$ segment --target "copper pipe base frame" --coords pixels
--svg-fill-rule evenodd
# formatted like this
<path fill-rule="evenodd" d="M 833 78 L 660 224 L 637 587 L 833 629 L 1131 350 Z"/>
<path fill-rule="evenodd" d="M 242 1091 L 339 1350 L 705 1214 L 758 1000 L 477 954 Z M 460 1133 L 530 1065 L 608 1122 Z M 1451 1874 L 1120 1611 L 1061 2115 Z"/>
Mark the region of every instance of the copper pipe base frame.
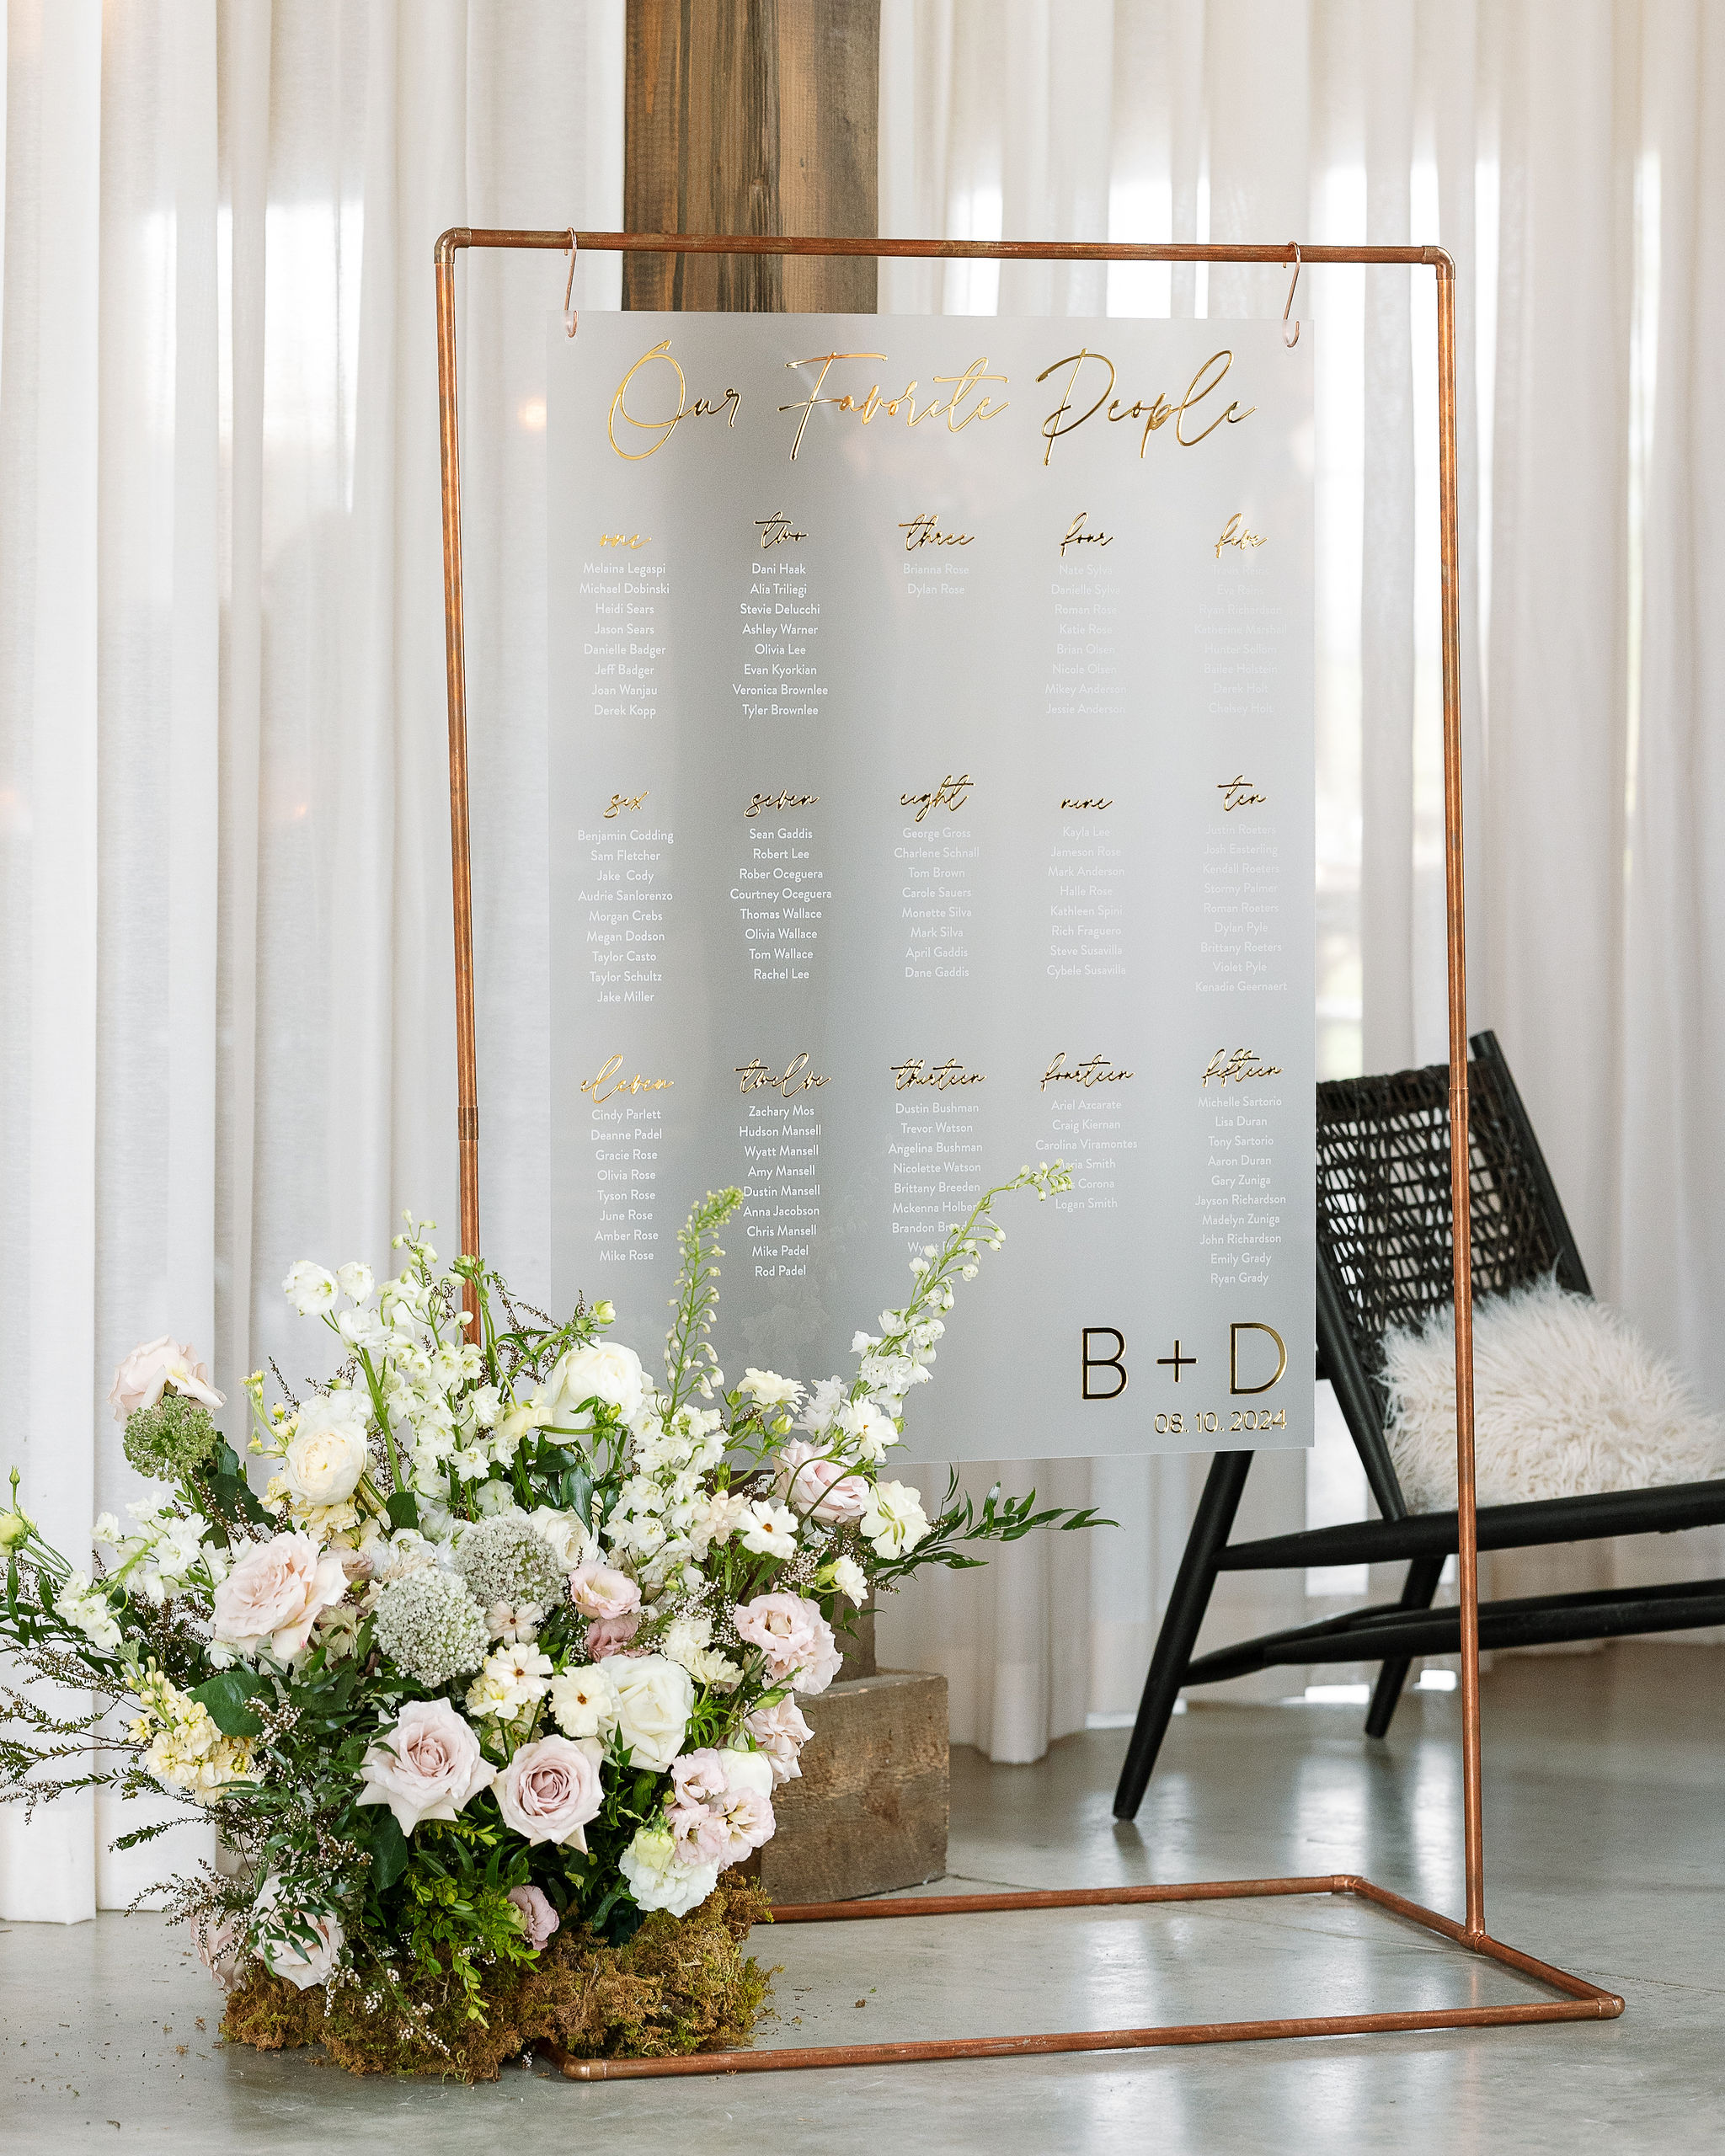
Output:
<path fill-rule="evenodd" d="M 718 2052 L 655 2058 L 578 2059 L 550 2042 L 542 2047 L 567 2079 L 581 2081 L 772 2072 L 1113 2051 L 1294 2037 L 1333 2036 L 1615 2019 L 1625 2010 L 1622 1999 L 1411 1901 L 1354 1874 L 1323 1876 L 1213 1881 L 1065 1891 L 900 1897 L 857 1903 L 796 1905 L 774 1910 L 775 1923 L 818 1923 L 980 1914 L 1004 1912 L 1333 1894 L 1355 1896 L 1562 1994 L 1556 1999 L 1508 2004 L 970 2038 Z"/>

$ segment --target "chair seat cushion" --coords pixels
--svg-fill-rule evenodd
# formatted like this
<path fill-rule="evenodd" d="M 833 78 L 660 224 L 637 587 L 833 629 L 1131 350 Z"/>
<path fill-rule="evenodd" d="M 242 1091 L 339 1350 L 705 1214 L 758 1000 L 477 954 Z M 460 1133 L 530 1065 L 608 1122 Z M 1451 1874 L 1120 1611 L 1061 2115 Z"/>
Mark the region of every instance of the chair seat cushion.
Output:
<path fill-rule="evenodd" d="M 1675 1369 L 1651 1349 L 1622 1315 L 1591 1299 L 1564 1290 L 1548 1277 L 1519 1291 L 1477 1300 L 1474 1312 L 1477 1493 L 1481 1504 L 1510 1503 L 1707 1480 L 1725 1474 L 1725 1421 L 1703 1412 Z M 1453 1312 L 1448 1305 L 1417 1330 L 1397 1329 L 1385 1335 L 1389 1447 L 1408 1503 L 1416 1513 L 1452 1509 L 1456 1501 Z"/>

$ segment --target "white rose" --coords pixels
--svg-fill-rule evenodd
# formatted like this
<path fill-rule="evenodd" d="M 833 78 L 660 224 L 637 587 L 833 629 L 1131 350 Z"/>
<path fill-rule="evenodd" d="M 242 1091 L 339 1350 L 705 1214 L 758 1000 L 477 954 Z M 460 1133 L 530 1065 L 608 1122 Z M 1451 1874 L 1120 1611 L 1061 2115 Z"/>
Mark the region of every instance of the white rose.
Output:
<path fill-rule="evenodd" d="M 370 1405 L 360 1395 L 340 1390 L 328 1395 L 312 1395 L 302 1406 L 284 1460 L 284 1476 L 291 1495 L 303 1505 L 329 1505 L 341 1502 L 352 1495 L 369 1460 L 366 1432 Z"/>
<path fill-rule="evenodd" d="M 566 1573 L 573 1573 L 595 1552 L 596 1545 L 578 1513 L 543 1508 L 531 1513 L 527 1523 L 553 1551 L 561 1569 Z"/>
<path fill-rule="evenodd" d="M 645 1910 L 666 1909 L 675 1917 L 685 1916 L 705 1900 L 716 1885 L 719 1866 L 716 1860 L 692 1867 L 678 1859 L 671 1833 L 662 1826 L 642 1827 L 619 1859 L 619 1868 L 638 1906 Z"/>
<path fill-rule="evenodd" d="M 632 1421 L 641 1411 L 645 1382 L 641 1360 L 630 1348 L 617 1343 L 595 1343 L 572 1350 L 554 1367 L 545 1392 L 546 1405 L 553 1410 L 552 1421 L 566 1425 L 586 1400 L 595 1397 L 617 1409 L 625 1422 Z"/>
<path fill-rule="evenodd" d="M 751 1366 L 745 1369 L 745 1377 L 737 1388 L 740 1395 L 752 1398 L 763 1407 L 783 1405 L 793 1406 L 800 1403 L 804 1388 L 798 1381 L 785 1378 L 774 1372 L 760 1370 Z"/>
<path fill-rule="evenodd" d="M 663 1657 L 655 1654 L 631 1658 L 611 1657 L 617 1667 L 607 1669 L 616 1695 L 618 1730 L 636 1768 L 665 1772 L 679 1753 L 695 1701 L 694 1684 L 688 1673 Z"/>
<path fill-rule="evenodd" d="M 338 1290 L 334 1277 L 325 1269 L 308 1261 L 298 1261 L 291 1268 L 283 1283 L 284 1294 L 301 1316 L 320 1315 L 331 1307 Z"/>

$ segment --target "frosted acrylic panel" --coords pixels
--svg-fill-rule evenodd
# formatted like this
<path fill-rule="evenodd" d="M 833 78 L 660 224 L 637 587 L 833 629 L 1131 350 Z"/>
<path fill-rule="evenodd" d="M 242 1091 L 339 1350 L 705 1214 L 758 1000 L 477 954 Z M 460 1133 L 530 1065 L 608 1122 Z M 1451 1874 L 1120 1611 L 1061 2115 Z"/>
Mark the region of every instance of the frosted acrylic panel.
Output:
<path fill-rule="evenodd" d="M 610 1294 L 622 1337 L 656 1358 L 676 1269 L 676 1231 L 695 1194 L 734 1181 L 748 1196 L 728 1235 L 719 1356 L 810 1378 L 848 1367 L 852 1331 L 905 1297 L 910 1258 L 1021 1162 L 1062 1157 L 1076 1173 L 1070 1196 L 1007 1208 L 1007 1244 L 961 1298 L 906 1433 L 916 1457 L 1017 1457 L 1310 1443 L 1313 1327 L 1312 333 L 1289 352 L 1274 323 L 593 313 L 549 338 L 554 1203 L 557 1295 Z"/>

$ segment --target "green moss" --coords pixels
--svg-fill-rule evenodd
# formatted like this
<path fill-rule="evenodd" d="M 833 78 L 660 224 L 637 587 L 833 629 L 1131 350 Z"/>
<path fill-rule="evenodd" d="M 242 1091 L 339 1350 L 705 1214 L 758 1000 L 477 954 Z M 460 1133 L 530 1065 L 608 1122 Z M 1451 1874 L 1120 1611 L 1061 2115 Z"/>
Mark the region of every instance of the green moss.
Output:
<path fill-rule="evenodd" d="M 322 2041 L 334 2062 L 355 2073 L 432 2073 L 474 2082 L 495 2079 L 502 2063 L 547 2040 L 578 2057 L 661 2057 L 746 2047 L 768 1996 L 772 1973 L 741 1952 L 750 1927 L 767 1919 L 768 1902 L 754 1885 L 742 1881 L 719 1888 L 686 1919 L 652 1913 L 626 1946 L 613 1949 L 574 1926 L 565 1926 L 531 1964 L 493 1963 L 470 1972 L 416 1971 L 393 1993 L 381 1979 L 350 1981 L 328 1995 L 321 1986 L 300 1993 L 254 1962 L 230 2000 L 222 2031 L 229 2039 L 270 2050 Z M 471 2019 L 466 1974 L 477 1975 L 484 2022 Z"/>

